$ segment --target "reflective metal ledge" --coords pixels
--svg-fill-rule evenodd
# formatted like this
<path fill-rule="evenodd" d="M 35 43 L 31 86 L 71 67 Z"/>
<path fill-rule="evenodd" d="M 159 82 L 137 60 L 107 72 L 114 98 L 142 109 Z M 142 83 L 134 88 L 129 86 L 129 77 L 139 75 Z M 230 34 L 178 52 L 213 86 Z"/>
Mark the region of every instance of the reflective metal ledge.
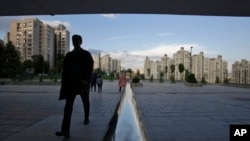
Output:
<path fill-rule="evenodd" d="M 139 111 L 136 105 L 136 102 L 134 98 L 130 83 L 127 83 L 125 90 L 123 90 L 121 98 L 117 105 L 116 109 L 112 118 L 110 121 L 109 126 L 105 135 L 103 139 L 103 141 L 148 141 L 148 137 L 146 133 L 145 129 L 143 126 L 142 120 L 140 116 Z"/>

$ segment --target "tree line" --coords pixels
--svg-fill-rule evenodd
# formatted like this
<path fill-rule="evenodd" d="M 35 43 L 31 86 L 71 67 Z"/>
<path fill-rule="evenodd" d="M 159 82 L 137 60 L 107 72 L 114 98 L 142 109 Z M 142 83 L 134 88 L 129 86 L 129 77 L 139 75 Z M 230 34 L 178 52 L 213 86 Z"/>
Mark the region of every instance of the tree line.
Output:
<path fill-rule="evenodd" d="M 14 80 L 19 79 L 21 80 L 26 79 L 33 79 L 34 76 L 38 76 L 40 74 L 56 74 L 61 72 L 63 63 L 64 55 L 60 54 L 56 56 L 55 67 L 51 68 L 49 62 L 44 60 L 44 58 L 41 54 L 35 55 L 32 56 L 30 60 L 21 61 L 21 56 L 19 51 L 15 49 L 15 46 L 11 43 L 13 42 L 9 42 L 6 44 L 0 44 L 0 78 L 10 78 Z"/>

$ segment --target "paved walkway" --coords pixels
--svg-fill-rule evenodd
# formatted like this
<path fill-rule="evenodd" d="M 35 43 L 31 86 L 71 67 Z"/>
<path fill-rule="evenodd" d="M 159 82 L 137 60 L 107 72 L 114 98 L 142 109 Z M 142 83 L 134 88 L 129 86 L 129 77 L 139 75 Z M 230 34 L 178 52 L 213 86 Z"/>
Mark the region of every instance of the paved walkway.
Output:
<path fill-rule="evenodd" d="M 144 124 L 150 140 L 155 141 L 210 141 L 229 141 L 229 124 L 250 124 L 250 90 L 246 89 L 213 85 L 206 85 L 202 87 L 185 87 L 182 83 L 172 84 L 167 82 L 163 83 L 156 83 L 142 82 L 144 87 L 136 87 L 133 89 L 139 110 Z M 0 141 L 24 141 L 28 140 L 49 141 L 64 140 L 63 138 L 54 136 L 54 132 L 60 129 L 64 105 L 64 101 L 58 101 L 59 86 L 33 86 L 11 85 L 0 85 Z M 113 82 L 104 82 L 103 93 L 92 92 L 90 96 L 91 104 L 90 121 L 90 125 L 83 125 L 83 110 L 80 97 L 77 97 L 74 107 L 71 130 L 71 136 L 68 140 L 76 141 L 80 140 L 93 141 L 100 141 L 103 137 L 110 119 L 112 116 L 116 105 L 120 97 L 117 86 L 117 81 Z"/>

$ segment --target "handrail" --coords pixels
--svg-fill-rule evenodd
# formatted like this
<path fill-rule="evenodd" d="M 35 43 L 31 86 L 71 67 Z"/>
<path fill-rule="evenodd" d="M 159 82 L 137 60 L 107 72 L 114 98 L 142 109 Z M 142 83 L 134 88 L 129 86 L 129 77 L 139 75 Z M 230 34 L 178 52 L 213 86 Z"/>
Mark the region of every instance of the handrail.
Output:
<path fill-rule="evenodd" d="M 116 110 L 111 120 L 110 121 L 109 127 L 105 135 L 103 140 L 106 141 L 148 141 L 147 136 L 145 131 L 143 127 L 143 124 L 140 117 L 133 94 L 130 83 L 127 83 L 125 89 L 122 94 L 121 98 L 117 105 Z"/>

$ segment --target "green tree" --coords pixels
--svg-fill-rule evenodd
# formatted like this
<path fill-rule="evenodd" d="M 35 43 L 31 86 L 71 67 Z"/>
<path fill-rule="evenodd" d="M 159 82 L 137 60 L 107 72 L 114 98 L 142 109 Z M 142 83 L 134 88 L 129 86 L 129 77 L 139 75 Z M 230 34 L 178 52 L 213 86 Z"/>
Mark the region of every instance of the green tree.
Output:
<path fill-rule="evenodd" d="M 189 82 L 189 77 L 190 73 L 188 69 L 186 69 L 185 72 L 185 81 L 188 82 Z"/>
<path fill-rule="evenodd" d="M 4 52 L 5 48 L 4 45 L 0 43 L 0 75 L 1 77 L 4 70 L 4 63 L 5 61 L 4 54 L 5 50 Z"/>
<path fill-rule="evenodd" d="M 165 66 L 165 70 L 164 70 L 166 78 L 168 75 L 168 66 Z"/>
<path fill-rule="evenodd" d="M 2 77 L 11 78 L 15 79 L 20 72 L 20 68 L 21 64 L 20 59 L 20 53 L 17 51 L 12 43 L 13 42 L 9 42 L 4 46 L 1 45 L 0 54 L 1 58 L 0 61 L 1 68 L 0 75 Z"/>
<path fill-rule="evenodd" d="M 22 79 L 33 79 L 33 64 L 32 60 L 25 60 L 25 61 L 21 63 L 21 72 L 20 77 L 22 78 L 19 78 L 20 82 Z"/>
<path fill-rule="evenodd" d="M 215 83 L 220 83 L 219 78 L 220 77 L 216 76 L 216 80 Z"/>
<path fill-rule="evenodd" d="M 159 82 L 162 83 L 163 83 L 163 79 L 164 73 L 162 72 L 160 72 L 160 77 Z"/>
<path fill-rule="evenodd" d="M 113 82 L 114 76 L 114 72 L 111 72 L 109 76 L 111 77 L 109 77 L 111 82 L 112 80 Z"/>
<path fill-rule="evenodd" d="M 65 56 L 62 54 L 57 54 L 56 57 L 55 65 L 56 67 L 56 73 L 61 72 L 62 72 L 63 66 L 63 61 Z"/>
<path fill-rule="evenodd" d="M 33 62 L 34 74 L 38 75 L 36 74 L 48 73 L 49 69 L 49 63 L 48 61 L 44 61 L 44 59 L 42 55 L 41 54 L 37 55 L 33 55 L 32 58 Z"/>
<path fill-rule="evenodd" d="M 21 71 L 24 72 L 27 70 L 25 69 L 32 68 L 33 68 L 33 64 L 32 60 L 25 60 L 25 61 L 21 63 Z"/>
<path fill-rule="evenodd" d="M 181 75 L 181 80 L 183 80 L 183 73 L 185 69 L 183 64 L 181 62 L 178 67 L 179 71 Z"/>
<path fill-rule="evenodd" d="M 171 75 L 170 79 L 172 83 L 175 83 L 175 78 L 174 74 L 175 70 L 175 65 L 173 64 L 172 63 L 170 67 L 171 71 Z"/>
<path fill-rule="evenodd" d="M 188 80 L 190 80 L 187 82 L 192 83 L 197 83 L 197 81 L 194 74 L 192 73 L 188 76 Z"/>

